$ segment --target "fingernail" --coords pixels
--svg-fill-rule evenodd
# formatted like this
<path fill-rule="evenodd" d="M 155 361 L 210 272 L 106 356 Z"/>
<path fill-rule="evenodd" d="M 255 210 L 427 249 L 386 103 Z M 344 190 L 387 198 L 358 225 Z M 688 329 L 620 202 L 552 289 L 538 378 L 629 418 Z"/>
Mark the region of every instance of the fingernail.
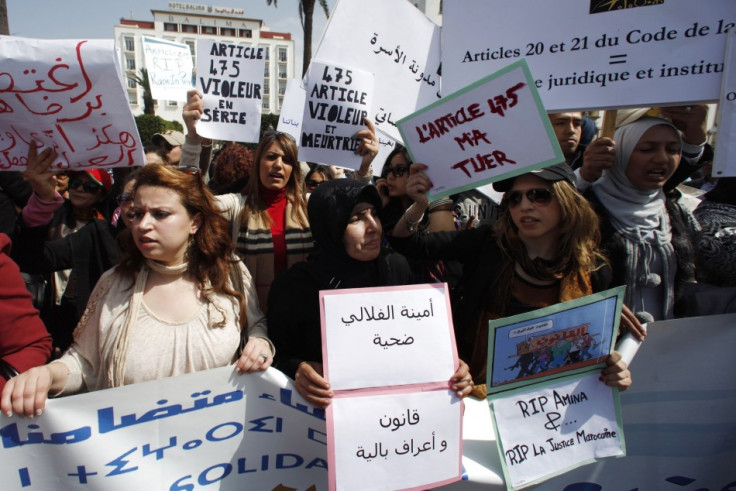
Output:
<path fill-rule="evenodd" d="M 6 413 L 5 411 L 5 415 L 8 417 L 11 417 L 12 415 L 12 411 L 8 411 Z"/>
<path fill-rule="evenodd" d="M 36 412 L 36 416 L 41 416 L 43 414 L 43 410 L 41 409 L 37 409 Z"/>

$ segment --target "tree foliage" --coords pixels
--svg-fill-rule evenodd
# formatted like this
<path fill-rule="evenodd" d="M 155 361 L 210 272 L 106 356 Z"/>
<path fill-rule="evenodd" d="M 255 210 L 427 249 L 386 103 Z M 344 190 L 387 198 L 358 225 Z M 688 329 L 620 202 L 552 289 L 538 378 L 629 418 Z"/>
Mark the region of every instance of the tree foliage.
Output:
<path fill-rule="evenodd" d="M 162 132 L 168 129 L 180 131 L 184 131 L 182 125 L 177 121 L 168 121 L 156 115 L 146 114 L 135 116 L 135 120 L 142 143 L 145 146 L 151 144 L 151 139 L 154 134 Z"/>
<path fill-rule="evenodd" d="M 300 0 L 298 4 L 299 8 L 299 15 L 304 37 L 303 68 L 302 77 L 306 74 L 312 55 L 313 18 L 315 6 L 317 0 Z M 326 0 L 318 0 L 327 19 L 329 19 L 329 8 Z M 273 5 L 278 8 L 277 0 L 265 0 L 268 6 Z"/>
<path fill-rule="evenodd" d="M 134 73 L 128 73 L 128 77 L 138 85 L 142 87 L 143 91 L 144 114 L 149 115 L 154 115 L 155 111 L 154 100 L 152 96 L 147 68 L 141 68 L 138 74 Z"/>

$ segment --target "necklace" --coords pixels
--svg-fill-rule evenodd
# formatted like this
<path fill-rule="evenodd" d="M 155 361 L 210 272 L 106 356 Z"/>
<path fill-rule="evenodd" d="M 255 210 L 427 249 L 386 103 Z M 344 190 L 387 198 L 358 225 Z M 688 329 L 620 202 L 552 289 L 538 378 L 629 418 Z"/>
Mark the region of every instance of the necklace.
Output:
<path fill-rule="evenodd" d="M 171 276 L 180 275 L 186 271 L 188 267 L 188 262 L 184 262 L 180 264 L 172 266 L 167 266 L 147 258 L 146 262 L 147 266 L 152 270 L 162 275 L 167 276 Z"/>

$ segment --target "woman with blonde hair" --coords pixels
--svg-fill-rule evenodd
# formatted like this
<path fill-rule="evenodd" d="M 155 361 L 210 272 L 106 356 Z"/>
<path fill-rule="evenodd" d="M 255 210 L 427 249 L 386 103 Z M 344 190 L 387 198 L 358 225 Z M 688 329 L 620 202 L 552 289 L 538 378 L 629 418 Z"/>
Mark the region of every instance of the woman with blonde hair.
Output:
<path fill-rule="evenodd" d="M 469 361 L 471 373 L 477 385 L 485 382 L 487 352 L 488 320 L 515 315 L 605 290 L 610 282 L 611 272 L 604 257 L 598 250 L 599 233 L 596 215 L 587 202 L 576 190 L 574 174 L 567 164 L 558 164 L 495 183 L 493 188 L 504 193 L 501 216 L 493 229 L 488 225 L 458 232 L 413 234 L 407 222 L 414 223 L 420 219 L 427 205 L 426 192 L 432 185 L 420 166 L 413 170 L 407 188 L 415 202 L 395 227 L 392 245 L 405 254 L 434 258 L 459 260 L 463 265 L 463 272 L 453 308 L 457 343 L 460 357 Z M 616 352 L 607 359 L 610 366 L 602 373 L 607 384 L 625 388 L 631 383 L 630 373 Z M 641 328 L 627 310 L 622 317 L 625 327 L 631 329 Z"/>
<path fill-rule="evenodd" d="M 233 254 L 233 246 L 227 234 L 227 223 L 218 211 L 196 168 L 181 170 L 157 164 L 142 167 L 136 177 L 130 227 L 121 234 L 124 254 L 120 264 L 103 275 L 96 286 L 74 334 L 74 342 L 60 359 L 11 379 L 3 390 L 0 407 L 4 413 L 14 412 L 31 416 L 41 414 L 48 394 L 68 394 L 120 386 L 224 366 L 235 360 L 238 372 L 264 370 L 272 363 L 274 350 L 267 337 L 265 318 L 259 307 L 249 273 Z"/>

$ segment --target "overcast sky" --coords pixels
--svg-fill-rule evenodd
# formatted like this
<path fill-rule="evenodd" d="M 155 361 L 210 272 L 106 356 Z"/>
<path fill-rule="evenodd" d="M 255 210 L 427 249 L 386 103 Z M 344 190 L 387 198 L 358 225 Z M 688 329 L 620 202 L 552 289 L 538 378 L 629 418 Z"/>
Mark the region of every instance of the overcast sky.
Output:
<path fill-rule="evenodd" d="M 151 9 L 168 10 L 168 0 L 123 0 L 119 1 L 97 0 L 7 0 L 8 16 L 11 35 L 35 38 L 54 39 L 89 39 L 112 38 L 114 25 L 119 24 L 121 18 L 149 21 L 153 20 Z M 266 0 L 215 0 L 211 2 L 190 0 L 185 3 L 238 8 L 244 9 L 244 17 L 252 19 L 260 19 L 274 31 L 291 33 L 296 49 L 296 63 L 295 76 L 300 77 L 301 71 L 303 46 L 301 25 L 298 16 L 298 0 L 278 0 L 278 8 L 266 6 Z M 316 49 L 327 22 L 324 13 L 317 2 L 314 17 L 313 53 Z M 327 0 L 331 11 L 337 0 Z"/>

